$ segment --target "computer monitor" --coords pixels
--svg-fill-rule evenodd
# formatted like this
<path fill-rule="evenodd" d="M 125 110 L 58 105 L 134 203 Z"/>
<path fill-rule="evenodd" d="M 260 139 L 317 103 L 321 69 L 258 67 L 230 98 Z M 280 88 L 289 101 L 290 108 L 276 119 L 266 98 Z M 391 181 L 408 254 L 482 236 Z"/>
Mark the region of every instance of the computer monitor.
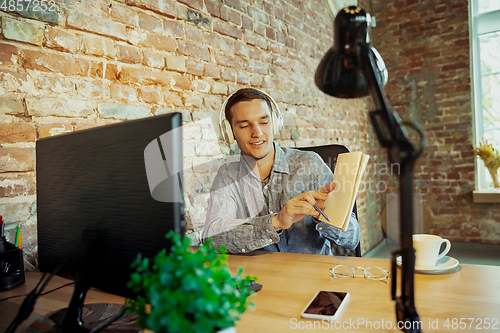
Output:
<path fill-rule="evenodd" d="M 110 293 L 126 297 L 136 296 L 126 286 L 132 271 L 130 266 L 139 252 L 145 257 L 154 257 L 161 249 L 170 247 L 170 243 L 165 237 L 169 230 L 176 230 L 183 235 L 184 227 L 182 184 L 182 120 L 180 112 L 112 124 L 41 139 L 36 143 L 37 209 L 39 269 L 43 272 L 51 272 L 58 267 L 63 266 L 58 274 L 75 279 L 75 293 L 61 325 L 64 332 L 85 332 L 94 324 L 84 322 L 85 329 L 81 327 L 80 316 L 86 291 L 91 286 Z"/>

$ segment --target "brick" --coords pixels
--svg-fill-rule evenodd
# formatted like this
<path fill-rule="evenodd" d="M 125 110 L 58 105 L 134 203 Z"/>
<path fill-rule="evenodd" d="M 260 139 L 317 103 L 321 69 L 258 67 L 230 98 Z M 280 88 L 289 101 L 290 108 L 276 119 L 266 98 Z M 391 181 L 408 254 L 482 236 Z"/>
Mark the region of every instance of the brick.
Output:
<path fill-rule="evenodd" d="M 126 41 L 128 38 L 127 28 L 123 23 L 112 21 L 108 19 L 101 17 L 93 16 L 86 13 L 82 13 L 77 11 L 69 11 L 67 22 L 68 26 L 86 31 L 92 32 L 100 34 L 117 38 Z"/>
<path fill-rule="evenodd" d="M 119 83 L 112 83 L 110 89 L 110 97 L 114 100 L 120 101 L 123 102 L 137 102 L 137 95 L 135 89 L 127 85 L 117 84 Z"/>
<path fill-rule="evenodd" d="M 139 16 L 136 10 L 132 9 L 133 7 L 126 6 L 119 4 L 115 3 L 109 5 L 109 10 L 111 18 L 116 20 L 119 22 L 136 27 L 140 26 L 139 25 Z"/>
<path fill-rule="evenodd" d="M 267 14 L 261 10 L 254 7 L 248 7 L 248 15 L 255 21 L 259 21 L 267 25 L 268 23 L 269 25 L 269 18 Z"/>
<path fill-rule="evenodd" d="M 235 81 L 236 73 L 234 69 L 230 68 L 225 68 L 222 70 L 221 77 L 225 80 L 233 82 Z"/>
<path fill-rule="evenodd" d="M 244 42 L 240 41 L 236 41 L 235 46 L 235 54 L 247 58 L 249 57 L 249 47 Z"/>
<path fill-rule="evenodd" d="M 186 72 L 186 66 L 185 61 L 186 61 L 185 57 L 175 56 L 167 56 L 166 59 L 166 66 L 168 69 L 180 72 Z"/>
<path fill-rule="evenodd" d="M 183 101 L 186 108 L 188 108 L 193 107 L 198 108 L 202 107 L 203 103 L 203 99 L 201 97 L 193 96 L 187 96 L 183 98 Z"/>
<path fill-rule="evenodd" d="M 263 78 L 261 75 L 255 74 L 249 74 L 248 77 L 248 82 L 251 86 L 256 87 L 260 87 L 262 84 Z"/>
<path fill-rule="evenodd" d="M 118 74 L 119 80 L 124 83 L 136 84 L 143 85 L 151 85 L 156 84 L 168 86 L 170 85 L 171 78 L 171 74 L 167 72 L 154 69 L 137 68 L 130 66 L 123 66 L 121 70 Z"/>
<path fill-rule="evenodd" d="M 211 92 L 214 94 L 227 95 L 228 93 L 228 87 L 224 83 L 218 82 L 213 82 Z"/>
<path fill-rule="evenodd" d="M 220 52 L 216 52 L 215 57 L 217 64 L 234 68 L 243 68 L 244 64 L 244 60 L 238 57 L 233 56 L 233 55 Z"/>
<path fill-rule="evenodd" d="M 20 115 L 25 113 L 23 103 L 21 99 L 16 99 L 10 98 L 0 97 L 0 114 L 15 115 Z"/>
<path fill-rule="evenodd" d="M 245 72 L 241 71 L 237 71 L 237 82 L 238 84 L 247 85 L 249 83 L 248 78 L 248 74 Z"/>
<path fill-rule="evenodd" d="M 195 80 L 191 82 L 192 86 L 192 90 L 196 92 L 206 93 L 210 92 L 211 85 L 210 84 L 210 83 L 203 80 Z"/>
<path fill-rule="evenodd" d="M 144 50 L 143 51 L 144 63 L 149 67 L 155 67 L 153 68 L 163 69 L 165 66 L 165 57 L 163 53 L 153 50 L 146 49 Z"/>
<path fill-rule="evenodd" d="M 35 142 L 36 136 L 36 130 L 33 124 L 27 123 L 0 123 L 0 144 L 8 143 L 31 142 Z"/>
<path fill-rule="evenodd" d="M 104 78 L 108 80 L 115 81 L 120 80 L 118 67 L 114 64 L 110 63 L 105 63 L 103 79 Z"/>
<path fill-rule="evenodd" d="M 269 27 L 267 27 L 266 30 L 266 37 L 272 40 L 275 40 L 276 38 L 276 32 L 273 28 Z"/>
<path fill-rule="evenodd" d="M 221 10 L 222 6 L 221 5 L 221 1 L 215 0 L 206 0 L 205 3 L 205 5 L 209 14 L 213 15 L 212 16 L 220 18 L 221 14 Z"/>
<path fill-rule="evenodd" d="M 254 25 L 254 29 L 255 33 L 256 33 L 262 36 L 265 36 L 266 32 L 266 26 L 263 24 L 259 22 L 255 22 Z"/>
<path fill-rule="evenodd" d="M 32 195 L 36 194 L 36 178 L 33 172 L 28 172 L 26 173 L 18 174 L 14 173 L 14 174 L 5 173 L 0 175 L 0 198 L 14 198 L 20 196 Z"/>
<path fill-rule="evenodd" d="M 158 50 L 164 51 L 173 52 L 177 50 L 177 41 L 173 37 L 160 35 L 152 33 L 148 33 L 143 36 L 138 43 L 141 46 L 148 47 L 152 47 Z"/>
<path fill-rule="evenodd" d="M 17 47 L 13 45 L 8 44 L 0 43 L 0 65 L 14 65 L 19 63 L 21 55 L 21 50 Z"/>
<path fill-rule="evenodd" d="M 2 26 L 3 36 L 7 39 L 28 43 L 41 46 L 43 42 L 43 38 L 45 25 L 39 22 L 30 20 L 20 20 L 12 19 L 8 17 L 3 17 L 1 22 Z"/>
<path fill-rule="evenodd" d="M 244 11 L 244 6 L 241 2 L 241 0 L 224 0 L 224 4 L 235 9 L 240 12 Z"/>
<path fill-rule="evenodd" d="M 150 109 L 143 106 L 132 105 L 128 104 L 114 103 L 98 103 L 98 110 L 100 117 L 104 118 L 125 119 L 131 120 L 134 119 L 139 119 L 149 117 Z"/>
<path fill-rule="evenodd" d="M 191 85 L 191 82 L 187 77 L 180 74 L 174 74 L 172 80 L 172 88 L 180 89 L 185 90 L 189 90 Z"/>
<path fill-rule="evenodd" d="M 249 60 L 247 64 L 247 69 L 248 71 L 253 73 L 264 74 L 264 75 L 268 74 L 268 65 L 264 64 L 264 63 L 252 60 Z"/>
<path fill-rule="evenodd" d="M 103 56 L 107 58 L 112 59 L 116 57 L 114 43 L 111 39 L 98 36 L 86 35 L 82 37 L 82 45 L 81 49 L 83 53 L 98 56 Z"/>
<path fill-rule="evenodd" d="M 59 135 L 64 133 L 68 133 L 73 131 L 73 127 L 72 126 L 68 124 L 58 123 L 50 123 L 52 124 L 47 124 L 39 125 L 38 128 L 38 138 L 51 137 L 49 136 Z"/>
<path fill-rule="evenodd" d="M 189 8 L 187 8 L 185 12 L 186 18 L 188 21 L 204 29 L 209 30 L 211 29 L 211 21 L 209 17 L 197 11 L 195 11 Z"/>
<path fill-rule="evenodd" d="M 35 148 L 10 148 L 0 147 L 0 172 L 18 172 L 35 171 Z"/>
<path fill-rule="evenodd" d="M 75 90 L 75 86 L 73 82 L 66 77 L 61 76 L 49 75 L 41 74 L 38 78 L 37 82 L 37 86 L 40 88 L 40 92 L 50 94 L 54 93 L 55 94 L 73 94 Z"/>
<path fill-rule="evenodd" d="M 155 87 L 140 87 L 138 90 L 138 95 L 140 99 L 147 103 L 156 104 L 160 102 L 161 100 L 161 96 L 159 91 L 160 90 Z"/>
<path fill-rule="evenodd" d="M 240 26 L 242 22 L 241 14 L 237 11 L 234 10 L 227 6 L 223 6 L 225 7 L 221 7 L 221 13 L 220 18 L 225 21 L 231 22 L 237 25 L 238 26 Z"/>
<path fill-rule="evenodd" d="M 88 81 L 86 80 L 75 83 L 75 89 L 81 97 L 90 98 L 98 98 L 103 99 L 109 97 L 109 87 L 107 86 L 107 82 L 102 82 L 101 80 L 95 81 Z"/>
<path fill-rule="evenodd" d="M 143 59 L 141 50 L 137 47 L 129 45 L 123 44 L 118 44 L 117 47 L 118 52 L 117 55 L 117 59 L 123 62 L 129 63 L 133 63 L 138 64 L 142 63 L 142 59 Z"/>
<path fill-rule="evenodd" d="M 246 30 L 253 30 L 253 27 L 254 23 L 252 19 L 245 15 L 243 15 L 242 18 L 242 28 Z"/>
<path fill-rule="evenodd" d="M 166 35 L 177 38 L 183 38 L 185 37 L 184 26 L 183 22 L 174 20 L 163 19 L 163 30 Z"/>
<path fill-rule="evenodd" d="M 219 35 L 211 32 L 205 32 L 204 36 L 205 38 L 206 43 L 207 43 L 213 47 L 218 49 L 218 50 L 230 53 L 234 53 L 235 51 L 235 43 L 234 39 L 222 36 Z"/>
<path fill-rule="evenodd" d="M 186 34 L 186 38 L 200 43 L 204 43 L 205 41 L 203 30 L 202 30 L 195 26 L 190 25 L 186 25 L 185 28 Z"/>
<path fill-rule="evenodd" d="M 202 10 L 204 9 L 204 5 L 203 0 L 178 0 L 178 2 L 185 4 L 188 6 L 198 10 Z"/>
<path fill-rule="evenodd" d="M 181 107 L 184 107 L 182 99 L 178 93 L 177 92 L 169 91 L 165 91 L 163 94 L 163 98 L 166 104 Z"/>
<path fill-rule="evenodd" d="M 187 59 L 186 62 L 186 72 L 193 75 L 202 76 L 204 72 L 204 63 L 196 60 L 191 59 Z"/>
<path fill-rule="evenodd" d="M 178 42 L 179 46 L 179 50 L 182 54 L 194 57 L 197 59 L 205 61 L 211 61 L 208 48 L 204 45 L 195 42 L 179 40 Z"/>
<path fill-rule="evenodd" d="M 139 12 L 138 14 L 139 22 L 139 27 L 143 29 L 151 31 L 155 33 L 162 33 L 163 29 L 162 22 L 162 20 L 152 15 L 143 12 Z"/>
<path fill-rule="evenodd" d="M 267 50 L 268 46 L 268 42 L 267 42 L 266 38 L 263 37 L 255 34 L 254 33 L 249 31 L 245 31 L 245 40 L 248 44 L 259 47 L 260 48 L 264 50 Z"/>
<path fill-rule="evenodd" d="M 86 100 L 69 99 L 46 97 L 42 97 L 38 98 L 26 98 L 26 102 L 28 115 L 33 116 L 47 117 L 48 116 L 73 117 L 83 117 L 87 116 L 93 112 L 94 104 L 92 101 Z"/>
<path fill-rule="evenodd" d="M 173 0 L 127 0 L 127 4 L 135 6 L 142 8 L 149 9 L 164 15 L 171 17 L 176 17 L 177 13 L 176 2 Z"/>
<path fill-rule="evenodd" d="M 57 27 L 50 27 L 45 35 L 45 39 L 44 46 L 50 48 L 62 51 L 74 53 L 78 50 L 79 45 L 80 41 L 80 36 L 68 32 L 64 30 Z"/>
<path fill-rule="evenodd" d="M 24 67 L 27 69 L 59 73 L 65 75 L 77 75 L 88 76 L 92 71 L 92 62 L 88 60 L 77 57 L 73 55 L 68 55 L 61 53 L 52 53 L 35 50 L 25 50 L 25 60 Z"/>
<path fill-rule="evenodd" d="M 213 21 L 213 30 L 221 34 L 229 36 L 234 38 L 241 39 L 243 38 L 243 34 L 239 28 L 235 25 L 218 20 Z"/>
<path fill-rule="evenodd" d="M 210 63 L 206 63 L 204 69 L 204 76 L 215 78 L 220 78 L 221 76 L 221 72 L 220 68 Z"/>

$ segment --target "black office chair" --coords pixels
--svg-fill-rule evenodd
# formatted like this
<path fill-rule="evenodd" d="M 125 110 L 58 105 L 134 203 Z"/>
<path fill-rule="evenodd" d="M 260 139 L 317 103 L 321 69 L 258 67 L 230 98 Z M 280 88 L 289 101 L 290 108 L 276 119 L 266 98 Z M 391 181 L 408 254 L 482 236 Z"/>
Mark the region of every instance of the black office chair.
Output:
<path fill-rule="evenodd" d="M 321 156 L 324 161 L 333 172 L 337 161 L 338 154 L 350 152 L 348 148 L 342 145 L 336 144 L 332 144 L 330 145 L 319 146 L 309 147 L 302 147 L 296 149 L 315 152 Z M 331 248 L 333 255 L 337 255 L 352 256 L 361 257 L 360 242 L 354 250 L 350 250 L 342 247 L 335 244 L 331 244 Z M 356 218 L 358 218 L 356 202 L 355 201 L 353 211 L 355 214 Z"/>

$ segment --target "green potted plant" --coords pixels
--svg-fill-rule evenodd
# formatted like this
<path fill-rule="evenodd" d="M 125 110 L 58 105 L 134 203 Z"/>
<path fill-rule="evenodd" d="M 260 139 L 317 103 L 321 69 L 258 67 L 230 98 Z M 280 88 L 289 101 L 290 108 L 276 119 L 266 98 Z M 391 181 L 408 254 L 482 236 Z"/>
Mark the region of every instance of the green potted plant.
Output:
<path fill-rule="evenodd" d="M 246 298 L 253 292 L 244 286 L 256 277 L 243 277 L 241 267 L 233 278 L 227 265 L 227 256 L 223 246 L 220 254 L 211 246 L 209 240 L 196 250 L 190 247 L 190 242 L 188 236 L 183 238 L 171 231 L 166 237 L 172 239 L 172 246 L 168 254 L 165 248 L 152 259 L 144 258 L 139 254 L 132 266 L 135 270 L 132 274 L 128 285 L 133 291 L 143 295 L 131 301 L 131 310 L 139 315 L 138 323 L 140 327 L 149 329 L 157 333 L 164 332 L 172 333 L 179 332 L 216 332 L 228 328 L 234 328 L 234 323 L 247 308 L 254 305 Z"/>

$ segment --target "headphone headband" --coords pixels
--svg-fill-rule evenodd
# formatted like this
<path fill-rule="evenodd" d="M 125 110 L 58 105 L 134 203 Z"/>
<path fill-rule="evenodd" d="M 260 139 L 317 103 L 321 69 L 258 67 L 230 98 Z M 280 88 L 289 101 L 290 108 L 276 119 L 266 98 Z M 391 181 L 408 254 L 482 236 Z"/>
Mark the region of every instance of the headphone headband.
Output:
<path fill-rule="evenodd" d="M 234 141 L 234 136 L 231 125 L 225 117 L 225 110 L 228 102 L 232 96 L 241 90 L 241 88 L 228 96 L 224 102 L 221 109 L 219 116 L 219 124 L 222 136 L 228 144 L 232 144 Z M 254 88 L 246 88 L 248 89 L 252 89 L 265 95 L 268 99 L 271 105 L 271 118 L 273 129 L 273 135 L 277 135 L 282 130 L 283 126 L 283 119 L 281 113 L 277 104 L 275 100 L 267 93 L 261 90 Z"/>

